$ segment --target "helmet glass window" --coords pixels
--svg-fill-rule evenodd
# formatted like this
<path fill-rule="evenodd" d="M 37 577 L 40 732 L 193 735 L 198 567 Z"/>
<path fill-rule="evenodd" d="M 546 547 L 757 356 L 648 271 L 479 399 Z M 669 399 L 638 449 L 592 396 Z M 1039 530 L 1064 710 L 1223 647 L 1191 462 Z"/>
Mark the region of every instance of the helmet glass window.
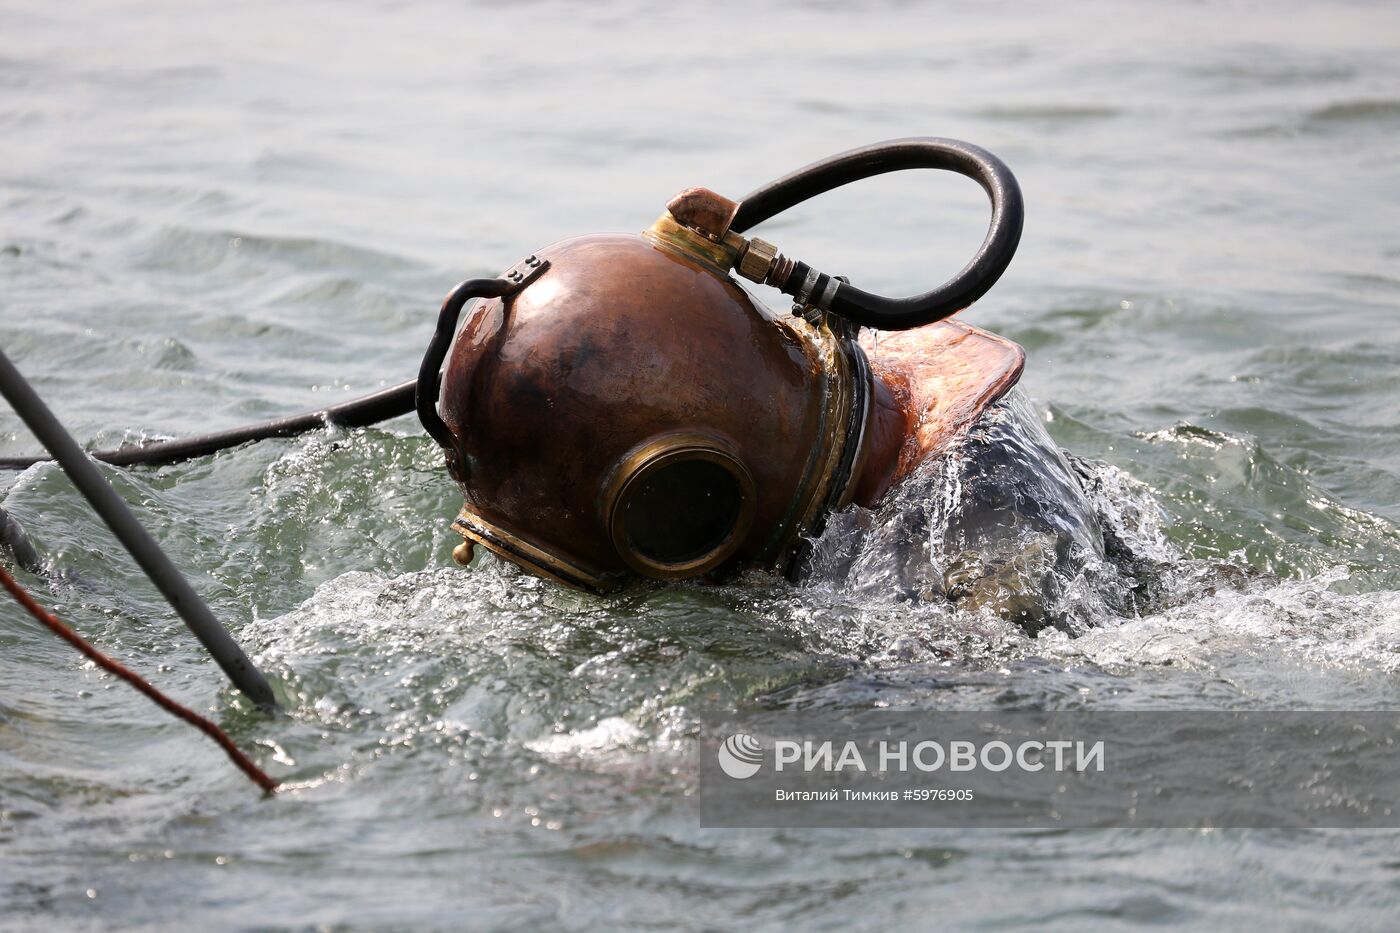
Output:
<path fill-rule="evenodd" d="M 757 499 L 753 478 L 740 459 L 726 449 L 727 443 L 703 435 L 661 435 L 636 448 L 620 465 L 604 498 L 609 534 L 620 558 L 634 571 L 653 578 L 674 579 L 697 576 L 718 568 L 742 546 L 753 520 Z"/>
<path fill-rule="evenodd" d="M 691 459 L 666 464 L 629 485 L 620 515 L 627 542 L 637 555 L 648 563 L 662 565 L 688 564 L 701 560 L 727 544 L 738 522 L 743 502 L 743 492 L 737 477 L 722 465 L 711 460 Z"/>

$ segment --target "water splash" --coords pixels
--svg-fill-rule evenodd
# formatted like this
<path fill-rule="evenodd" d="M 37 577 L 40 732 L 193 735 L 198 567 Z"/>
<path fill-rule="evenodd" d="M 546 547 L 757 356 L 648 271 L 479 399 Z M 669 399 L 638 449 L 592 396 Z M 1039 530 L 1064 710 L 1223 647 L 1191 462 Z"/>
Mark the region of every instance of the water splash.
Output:
<path fill-rule="evenodd" d="M 1071 457 L 1057 448 L 1023 394 L 1015 391 L 992 408 L 951 450 L 923 467 L 874 511 L 855 509 L 835 518 L 816 546 L 813 575 L 817 582 L 872 601 L 945 602 L 964 610 L 986 609 L 1033 632 L 1049 624 L 1077 633 L 1116 617 L 1133 614 L 1163 593 L 1163 574 L 1181 558 L 1161 532 L 1162 510 L 1144 486 L 1110 464 Z"/>

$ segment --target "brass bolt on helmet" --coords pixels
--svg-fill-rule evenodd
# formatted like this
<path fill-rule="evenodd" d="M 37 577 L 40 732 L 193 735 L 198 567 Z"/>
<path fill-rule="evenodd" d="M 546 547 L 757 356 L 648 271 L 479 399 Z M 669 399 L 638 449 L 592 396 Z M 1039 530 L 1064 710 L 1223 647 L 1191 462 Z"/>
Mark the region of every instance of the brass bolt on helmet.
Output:
<path fill-rule="evenodd" d="M 425 426 L 442 447 L 467 500 L 453 526 L 467 540 L 454 554 L 465 564 L 476 543 L 536 573 L 592 592 L 608 592 L 632 577 L 721 579 L 750 566 L 798 574 L 806 544 L 831 511 L 853 501 L 871 505 L 907 468 L 900 465 L 928 441 L 911 433 L 908 374 L 872 366 L 856 336 L 859 325 L 888 329 L 922 328 L 960 309 L 990 288 L 1012 257 L 1021 229 L 1020 193 L 1008 169 L 984 150 L 951 140 L 917 139 L 868 146 L 815 164 L 734 202 L 701 188 L 684 191 L 642 235 L 589 235 L 553 244 L 497 278 L 464 282 L 448 297 L 420 373 L 417 406 Z M 913 167 L 948 168 L 979 179 L 993 200 L 992 226 L 976 258 L 949 284 L 919 297 L 892 300 L 869 294 L 781 255 L 771 244 L 741 236 L 742 231 L 817 193 L 873 174 Z M 730 272 L 793 296 L 796 314 L 779 316 L 755 300 Z M 938 337 L 921 341 L 931 360 L 966 340 L 972 328 L 940 324 Z M 1014 383 L 1021 358 L 1001 350 L 991 382 Z M 474 297 L 479 300 L 452 339 L 462 308 Z"/>

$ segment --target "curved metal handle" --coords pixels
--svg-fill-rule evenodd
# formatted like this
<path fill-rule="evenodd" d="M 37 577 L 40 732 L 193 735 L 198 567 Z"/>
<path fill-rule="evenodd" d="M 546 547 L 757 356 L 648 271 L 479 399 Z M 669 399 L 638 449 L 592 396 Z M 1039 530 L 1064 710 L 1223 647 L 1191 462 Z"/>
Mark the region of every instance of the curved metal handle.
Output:
<path fill-rule="evenodd" d="M 435 331 L 420 366 L 415 393 L 415 407 L 422 425 L 452 459 L 455 455 L 455 446 L 451 432 L 438 414 L 437 405 L 440 388 L 440 373 L 444 359 L 452 343 L 460 313 L 467 302 L 476 298 L 501 297 L 520 286 L 504 278 L 494 279 L 474 279 L 461 282 L 446 297 L 440 311 Z"/>
<path fill-rule="evenodd" d="M 869 293 L 818 271 L 800 262 L 782 264 L 778 278 L 768 280 L 783 292 L 863 326 L 891 330 L 907 329 L 938 321 L 966 307 L 986 293 L 1005 271 L 1019 244 L 1024 218 L 1023 196 L 1014 175 L 1000 159 L 980 147 L 956 140 L 932 137 L 916 137 L 886 141 L 847 151 L 810 165 L 751 192 L 741 200 L 729 228 L 739 234 L 804 201 L 838 187 L 881 174 L 911 169 L 939 169 L 957 172 L 978 181 L 990 197 L 992 212 L 988 233 L 973 259 L 947 283 L 920 295 L 894 299 Z"/>

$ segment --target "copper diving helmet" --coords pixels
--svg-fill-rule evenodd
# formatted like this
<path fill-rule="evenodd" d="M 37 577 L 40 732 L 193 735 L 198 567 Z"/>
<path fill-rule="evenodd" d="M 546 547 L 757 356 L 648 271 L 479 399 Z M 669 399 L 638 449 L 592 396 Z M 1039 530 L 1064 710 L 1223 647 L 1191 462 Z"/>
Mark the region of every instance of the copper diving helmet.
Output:
<path fill-rule="evenodd" d="M 476 543 L 533 572 L 592 592 L 608 592 L 634 577 L 723 579 L 751 566 L 798 576 L 808 545 L 832 511 L 853 502 L 870 507 L 923 459 L 941 449 L 1018 378 L 1024 354 L 1013 343 L 945 318 L 981 297 L 1003 273 L 1019 242 L 1023 215 L 1019 187 L 1004 163 L 978 147 L 947 139 L 912 138 L 867 146 L 812 164 L 735 202 L 698 187 L 680 193 L 641 235 L 601 234 L 565 240 L 533 254 L 498 278 L 464 281 L 448 296 L 418 378 L 417 409 L 426 429 L 439 442 L 466 501 L 453 526 L 466 540 L 454 554 L 464 564 Z M 744 231 L 810 197 L 864 177 L 911 168 L 942 168 L 973 177 L 993 203 L 990 229 L 977 254 L 949 283 L 905 300 L 879 297 L 793 260 Z M 753 298 L 731 273 L 792 296 L 793 314 L 777 315 Z M 860 327 L 900 331 L 869 355 L 857 338 Z M 480 299 L 457 330 L 462 310 L 471 299 Z"/>

